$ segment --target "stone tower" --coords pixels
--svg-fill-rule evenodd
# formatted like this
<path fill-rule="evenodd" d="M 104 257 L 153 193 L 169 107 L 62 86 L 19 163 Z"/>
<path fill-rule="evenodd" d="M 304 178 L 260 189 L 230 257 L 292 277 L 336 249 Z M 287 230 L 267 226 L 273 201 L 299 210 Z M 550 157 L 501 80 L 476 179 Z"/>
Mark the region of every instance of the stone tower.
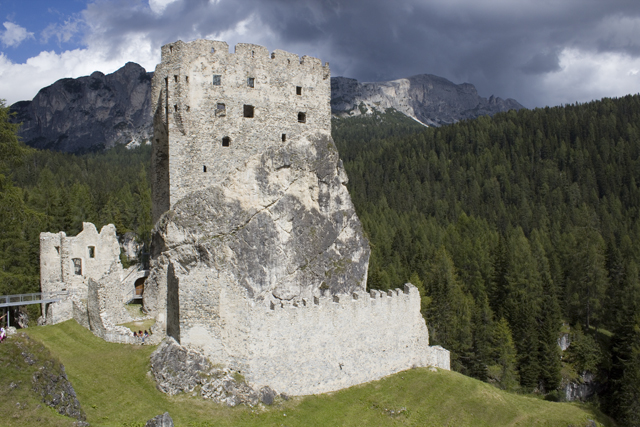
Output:
<path fill-rule="evenodd" d="M 264 47 L 251 44 L 238 44 L 232 55 L 226 42 L 203 40 L 198 40 L 188 43 L 179 41 L 162 47 L 162 62 L 156 68 L 152 85 L 155 142 L 153 160 L 153 217 L 155 222 L 179 200 L 189 193 L 221 182 L 250 159 L 271 147 L 284 147 L 288 141 L 299 139 L 302 134 L 317 131 L 329 136 L 331 130 L 329 66 L 318 59 L 277 50 L 271 53 Z"/>

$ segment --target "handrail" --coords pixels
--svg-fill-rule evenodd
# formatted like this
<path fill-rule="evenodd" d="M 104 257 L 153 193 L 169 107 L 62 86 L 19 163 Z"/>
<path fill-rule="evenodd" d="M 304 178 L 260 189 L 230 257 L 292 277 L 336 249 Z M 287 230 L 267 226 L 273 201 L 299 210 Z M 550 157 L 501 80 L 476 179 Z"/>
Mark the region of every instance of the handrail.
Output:
<path fill-rule="evenodd" d="M 0 307 L 6 307 L 20 305 L 39 304 L 41 303 L 58 301 L 69 296 L 72 292 L 68 290 L 63 291 L 43 292 L 23 294 L 7 295 L 0 296 Z"/>

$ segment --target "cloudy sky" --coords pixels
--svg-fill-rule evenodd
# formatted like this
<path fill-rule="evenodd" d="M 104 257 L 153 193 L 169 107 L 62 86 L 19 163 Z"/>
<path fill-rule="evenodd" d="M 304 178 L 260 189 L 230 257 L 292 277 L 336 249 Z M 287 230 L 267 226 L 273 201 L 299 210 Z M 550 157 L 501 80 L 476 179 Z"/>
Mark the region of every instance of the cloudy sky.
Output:
<path fill-rule="evenodd" d="M 61 78 L 87 75 L 96 70 L 109 74 L 131 60 L 152 71 L 160 57 L 160 46 L 178 39 L 185 41 L 201 38 L 224 40 L 232 47 L 239 42 L 262 44 L 271 50 L 279 49 L 317 57 L 330 63 L 333 76 L 353 77 L 361 81 L 390 80 L 423 73 L 439 75 L 456 83 L 469 82 L 476 86 L 481 96 L 513 97 L 527 107 L 551 106 L 640 92 L 640 0 L 0 0 L 0 98 L 5 98 L 8 104 L 35 96 L 38 90 Z"/>

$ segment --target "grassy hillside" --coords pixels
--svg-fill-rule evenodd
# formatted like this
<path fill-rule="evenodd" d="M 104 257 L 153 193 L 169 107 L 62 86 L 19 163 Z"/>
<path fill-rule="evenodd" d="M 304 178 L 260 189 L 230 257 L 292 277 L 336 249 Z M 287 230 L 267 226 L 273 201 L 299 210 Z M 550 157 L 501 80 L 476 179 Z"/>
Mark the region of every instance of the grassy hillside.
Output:
<path fill-rule="evenodd" d="M 482 382 L 454 372 L 431 372 L 426 369 L 409 370 L 369 384 L 353 387 L 339 392 L 280 401 L 271 407 L 250 408 L 246 407 L 228 408 L 197 398 L 182 395 L 169 397 L 156 390 L 153 380 L 149 374 L 149 356 L 155 348 L 104 343 L 72 320 L 62 324 L 27 329 L 29 336 L 41 341 L 62 363 L 92 426 L 143 426 L 145 421 L 168 410 L 177 426 L 197 427 L 216 426 L 430 426 L 528 426 L 532 425 L 557 426 L 585 426 L 590 418 L 604 425 L 613 425 L 610 421 L 586 407 L 574 404 L 548 402 L 536 398 L 508 393 Z M 4 369 L 0 388 L 6 389 L 13 373 Z M 11 411 L 13 402 L 1 399 L 8 402 L 2 411 Z M 2 344 L 0 352 L 10 346 Z"/>

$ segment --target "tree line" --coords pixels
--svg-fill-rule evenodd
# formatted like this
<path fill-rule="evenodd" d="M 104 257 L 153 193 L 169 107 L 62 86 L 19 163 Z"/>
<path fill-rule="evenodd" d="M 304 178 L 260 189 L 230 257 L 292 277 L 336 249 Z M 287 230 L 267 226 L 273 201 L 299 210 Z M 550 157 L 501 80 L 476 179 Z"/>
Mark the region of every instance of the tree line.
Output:
<path fill-rule="evenodd" d="M 422 290 L 422 310 L 429 327 L 431 342 L 450 349 L 453 369 L 508 389 L 540 392 L 554 399 L 561 385 L 586 371 L 596 374 L 603 387 L 600 397 L 606 407 L 628 425 L 640 425 L 640 220 L 640 95 L 553 108 L 513 111 L 438 128 L 421 129 L 396 112 L 345 119 L 334 119 L 334 136 L 350 180 L 349 189 L 372 248 L 368 287 L 382 289 L 399 287 L 409 280 Z M 560 334 L 572 330 L 573 343 L 563 358 L 557 343 Z M 399 134 L 389 134 L 388 128 L 400 128 Z"/>

